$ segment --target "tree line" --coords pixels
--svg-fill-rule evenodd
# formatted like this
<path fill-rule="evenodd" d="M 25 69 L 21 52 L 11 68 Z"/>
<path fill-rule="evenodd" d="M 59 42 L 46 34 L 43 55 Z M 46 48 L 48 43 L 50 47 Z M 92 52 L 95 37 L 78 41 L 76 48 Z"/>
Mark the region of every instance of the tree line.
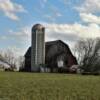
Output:
<path fill-rule="evenodd" d="M 76 56 L 78 63 L 80 69 L 84 72 L 89 72 L 93 73 L 98 72 L 100 73 L 100 38 L 90 39 L 92 38 L 88 38 L 86 39 L 82 39 L 76 42 L 74 49 L 74 55 Z M 8 64 L 12 70 L 18 67 L 20 68 L 20 69 L 24 67 L 24 63 L 25 61 L 23 56 L 16 57 L 16 56 L 15 52 L 10 50 L 10 49 L 5 50 L 7 51 L 2 51 L 1 49 L 0 54 L 0 61 L 2 61 Z"/>
<path fill-rule="evenodd" d="M 14 71 L 14 69 L 18 69 L 24 67 L 24 57 L 22 56 L 17 56 L 15 51 L 10 50 L 12 49 L 7 49 L 5 50 L 0 50 L 0 61 L 4 62 L 5 63 L 11 67 L 9 68 L 3 68 L 6 69 L 11 69 L 9 70 Z M 4 65 L 4 67 L 5 67 L 5 66 Z"/>
<path fill-rule="evenodd" d="M 86 39 L 82 39 L 77 42 L 74 48 L 74 53 L 76 56 L 80 69 L 84 71 L 83 72 L 98 73 L 99 72 L 100 74 L 100 38 L 90 39 L 92 38 L 88 38 Z"/>

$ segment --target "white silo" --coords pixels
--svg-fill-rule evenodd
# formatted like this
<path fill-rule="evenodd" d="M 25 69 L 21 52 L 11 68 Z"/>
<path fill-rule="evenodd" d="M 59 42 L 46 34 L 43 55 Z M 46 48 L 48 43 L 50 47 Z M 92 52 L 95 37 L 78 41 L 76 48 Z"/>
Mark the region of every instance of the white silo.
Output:
<path fill-rule="evenodd" d="M 41 24 L 37 24 L 33 26 L 32 29 L 32 35 L 31 46 L 32 44 L 31 53 L 31 71 L 33 71 L 37 72 L 39 69 L 39 67 L 45 64 L 45 29 Z"/>

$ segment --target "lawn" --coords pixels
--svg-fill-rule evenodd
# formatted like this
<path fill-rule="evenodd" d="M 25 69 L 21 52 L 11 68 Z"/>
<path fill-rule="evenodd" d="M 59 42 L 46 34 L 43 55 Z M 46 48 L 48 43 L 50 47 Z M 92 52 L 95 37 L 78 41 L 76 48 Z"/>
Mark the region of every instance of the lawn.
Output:
<path fill-rule="evenodd" d="M 78 75 L 64 74 L 60 74 L 42 73 L 30 73 L 12 72 L 0 72 L 0 100 L 100 100 L 100 76 L 86 76 Z"/>

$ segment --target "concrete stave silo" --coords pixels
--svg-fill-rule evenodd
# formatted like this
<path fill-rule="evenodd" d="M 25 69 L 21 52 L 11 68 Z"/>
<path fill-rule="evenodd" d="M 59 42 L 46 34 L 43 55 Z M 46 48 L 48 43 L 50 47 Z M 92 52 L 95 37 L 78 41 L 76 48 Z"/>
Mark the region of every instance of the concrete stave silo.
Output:
<path fill-rule="evenodd" d="M 31 71 L 37 72 L 39 69 L 41 65 L 42 67 L 45 63 L 45 29 L 41 24 L 37 24 L 33 26 L 32 29 L 32 34 L 31 38 L 32 36 L 31 43 L 32 47 L 31 52 Z"/>

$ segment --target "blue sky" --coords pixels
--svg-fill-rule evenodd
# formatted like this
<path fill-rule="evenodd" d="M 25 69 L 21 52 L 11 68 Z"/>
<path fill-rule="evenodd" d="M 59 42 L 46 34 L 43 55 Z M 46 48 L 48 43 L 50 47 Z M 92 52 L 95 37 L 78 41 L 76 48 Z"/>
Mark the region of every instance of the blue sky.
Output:
<path fill-rule="evenodd" d="M 34 24 L 38 23 L 43 24 L 46 28 L 46 41 L 57 40 L 55 39 L 60 39 L 66 42 L 72 48 L 79 39 L 84 38 L 93 38 L 100 37 L 100 0 L 0 0 L 0 49 L 5 49 L 9 48 L 13 49 L 20 54 L 24 54 L 27 49 L 31 44 L 30 42 L 31 40 L 31 29 Z"/>

